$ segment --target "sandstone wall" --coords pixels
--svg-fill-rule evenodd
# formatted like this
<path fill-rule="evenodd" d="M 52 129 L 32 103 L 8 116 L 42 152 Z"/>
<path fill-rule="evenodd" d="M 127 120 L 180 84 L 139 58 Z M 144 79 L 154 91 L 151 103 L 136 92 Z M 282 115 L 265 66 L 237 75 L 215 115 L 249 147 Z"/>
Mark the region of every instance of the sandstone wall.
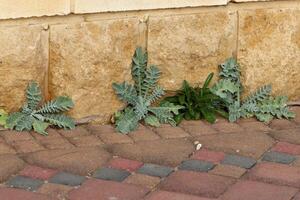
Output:
<path fill-rule="evenodd" d="M 136 46 L 142 46 L 148 49 L 150 63 L 157 64 L 163 73 L 160 83 L 168 90 L 177 90 L 184 79 L 196 84 L 202 84 L 209 72 L 217 72 L 219 64 L 232 55 L 241 63 L 244 84 L 248 93 L 263 84 L 272 83 L 274 90 L 274 94 L 287 94 L 292 99 L 300 99 L 300 0 L 253 2 L 237 0 L 230 2 L 226 0 L 188 0 L 168 1 L 130 0 L 125 4 L 117 0 L 91 0 L 87 2 L 82 0 L 11 0 L 8 6 L 7 0 L 0 0 L 0 106 L 12 111 L 18 109 L 24 100 L 24 90 L 29 80 L 37 80 L 41 84 L 45 99 L 64 94 L 71 96 L 77 105 L 71 113 L 74 117 L 79 118 L 91 115 L 99 115 L 99 122 L 107 122 L 113 112 L 122 106 L 115 96 L 111 87 L 112 83 L 130 79 L 130 67 L 131 57 Z"/>

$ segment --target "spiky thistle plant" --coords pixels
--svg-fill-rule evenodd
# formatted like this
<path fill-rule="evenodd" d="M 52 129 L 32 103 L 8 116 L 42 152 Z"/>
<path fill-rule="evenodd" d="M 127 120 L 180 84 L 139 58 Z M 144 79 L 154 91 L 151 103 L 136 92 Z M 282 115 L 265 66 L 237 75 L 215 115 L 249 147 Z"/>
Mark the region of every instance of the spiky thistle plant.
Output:
<path fill-rule="evenodd" d="M 169 123 L 175 127 L 176 123 L 173 118 L 175 114 L 178 114 L 178 110 L 182 108 L 181 106 L 176 106 L 173 104 L 168 102 L 163 104 L 158 107 L 151 106 L 154 102 L 162 97 L 165 93 L 162 87 L 158 86 L 158 81 L 160 77 L 160 70 L 156 66 L 152 65 L 148 67 L 147 64 L 148 60 L 147 53 L 143 52 L 142 48 L 138 47 L 135 52 L 132 61 L 131 73 L 134 84 L 132 84 L 125 82 L 119 84 L 114 82 L 113 87 L 119 99 L 127 104 L 126 108 L 120 111 L 115 114 L 116 128 L 119 132 L 126 134 L 137 129 L 140 120 L 144 119 L 144 122 L 149 125 L 157 127 L 162 123 Z"/>
<path fill-rule="evenodd" d="M 43 135 L 47 135 L 46 129 L 51 125 L 59 126 L 57 127 L 61 128 L 68 129 L 73 129 L 75 126 L 73 119 L 69 117 L 62 114 L 61 113 L 69 110 L 74 107 L 73 101 L 68 97 L 64 96 L 60 96 L 55 99 L 48 102 L 39 108 L 39 105 L 42 99 L 41 91 L 38 84 L 35 82 L 30 82 L 27 88 L 26 93 L 26 97 L 27 101 L 20 110 L 19 112 L 15 112 L 10 114 L 6 122 L 7 127 L 19 131 L 29 131 L 33 130 Z"/>
<path fill-rule="evenodd" d="M 287 106 L 287 102 L 288 98 L 283 96 L 275 97 L 276 98 L 271 97 L 272 88 L 271 85 L 266 85 L 261 87 L 247 97 L 242 101 L 240 96 L 243 90 L 243 87 L 240 80 L 240 66 L 234 58 L 229 58 L 225 63 L 220 65 L 220 81 L 215 84 L 211 89 L 212 92 L 222 98 L 226 101 L 229 113 L 229 119 L 232 123 L 242 117 L 247 118 L 255 116 L 259 120 L 264 122 L 268 122 L 275 117 L 280 118 L 292 118 L 296 115 L 294 113 L 290 112 Z"/>

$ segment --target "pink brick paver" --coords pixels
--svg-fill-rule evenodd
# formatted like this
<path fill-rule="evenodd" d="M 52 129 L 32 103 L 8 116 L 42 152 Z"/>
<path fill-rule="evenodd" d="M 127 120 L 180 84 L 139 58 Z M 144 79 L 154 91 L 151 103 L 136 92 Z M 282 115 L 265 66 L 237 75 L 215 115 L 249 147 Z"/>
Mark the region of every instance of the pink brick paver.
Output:
<path fill-rule="evenodd" d="M 275 184 L 277 184 L 289 186 L 296 187 L 300 188 L 300 168 L 283 164 L 273 163 L 269 163 L 265 162 L 267 163 L 261 163 L 257 165 L 252 169 L 248 175 L 248 178 L 252 180 L 257 180 Z"/>
<path fill-rule="evenodd" d="M 19 189 L 7 188 L 0 188 L 0 199 L 3 200 L 53 200 L 53 199 L 44 195 L 31 192 Z"/>
<path fill-rule="evenodd" d="M 300 155 L 300 145 L 297 145 L 285 142 L 278 142 L 274 147 L 272 150 L 275 151 L 289 154 L 296 155 Z"/>
<path fill-rule="evenodd" d="M 42 168 L 37 166 L 26 166 L 19 174 L 19 175 L 29 177 L 35 179 L 47 180 L 48 179 L 53 176 L 57 173 L 57 170 L 50 169 L 46 168 Z"/>
<path fill-rule="evenodd" d="M 109 162 L 107 166 L 113 168 L 126 170 L 131 172 L 135 171 L 139 168 L 143 166 L 143 163 L 141 162 L 127 159 L 119 158 L 115 158 L 113 159 Z"/>
<path fill-rule="evenodd" d="M 178 193 L 163 191 L 157 191 L 153 193 L 145 198 L 147 200 L 213 200 L 211 199 L 205 198 L 192 195 L 189 195 Z"/>
<path fill-rule="evenodd" d="M 96 180 L 91 179 L 87 181 L 78 189 L 72 190 L 69 194 L 69 199 L 72 200 L 81 200 L 85 199 L 92 200 L 111 200 L 115 199 L 126 200 L 136 200 L 141 199 L 150 191 L 147 188 L 139 186 L 124 183 L 112 182 L 113 181 Z"/>
<path fill-rule="evenodd" d="M 235 182 L 235 179 L 205 173 L 201 173 L 188 171 L 177 171 L 169 176 L 161 185 L 161 189 L 163 190 L 188 194 L 201 196 L 205 197 L 216 198 L 226 191 L 227 188 Z"/>
<path fill-rule="evenodd" d="M 208 150 L 203 148 L 203 149 L 200 150 L 195 152 L 193 156 L 191 157 L 192 159 L 208 161 L 210 162 L 217 163 L 221 162 L 225 157 L 225 153 L 221 152 L 213 151 Z"/>
<path fill-rule="evenodd" d="M 297 189 L 289 187 L 283 186 L 272 185 L 264 183 L 257 182 L 251 181 L 240 181 L 237 183 L 226 192 L 220 199 L 221 200 L 289 200 L 296 194 L 297 190 Z"/>

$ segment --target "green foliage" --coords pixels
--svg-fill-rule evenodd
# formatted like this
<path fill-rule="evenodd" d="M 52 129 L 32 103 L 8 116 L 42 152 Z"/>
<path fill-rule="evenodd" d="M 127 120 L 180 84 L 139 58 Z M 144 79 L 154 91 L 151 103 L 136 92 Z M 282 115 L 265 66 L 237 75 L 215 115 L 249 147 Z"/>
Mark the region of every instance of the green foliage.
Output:
<path fill-rule="evenodd" d="M 131 73 L 134 83 L 133 85 L 129 83 L 125 82 L 119 84 L 114 82 L 113 87 L 115 92 L 119 99 L 127 104 L 127 107 L 121 111 L 120 111 L 115 114 L 116 128 L 119 132 L 124 133 L 128 133 L 137 129 L 139 121 L 144 119 L 145 123 L 152 126 L 158 127 L 162 123 L 169 123 L 173 125 L 176 124 L 173 118 L 178 111 L 182 107 L 171 104 L 164 104 L 158 107 L 151 107 L 151 104 L 162 97 L 165 93 L 163 89 L 157 84 L 160 77 L 160 73 L 159 69 L 155 66 L 151 66 L 147 67 L 147 53 L 143 52 L 141 48 L 137 48 L 134 55 L 132 60 L 132 64 Z"/>
<path fill-rule="evenodd" d="M 214 74 L 212 72 L 207 78 L 202 88 L 198 87 L 191 87 L 187 81 L 183 82 L 182 90 L 177 91 L 177 95 L 165 98 L 162 102 L 167 102 L 184 107 L 179 112 L 174 118 L 177 124 L 181 122 L 183 119 L 190 120 L 195 120 L 204 119 L 211 123 L 215 122 L 217 113 L 223 115 L 221 116 L 227 117 L 228 115 L 225 109 L 225 101 L 217 95 L 212 93 L 208 86 L 212 79 Z M 228 97 L 226 93 L 223 93 L 220 89 L 219 94 L 224 98 Z"/>
<path fill-rule="evenodd" d="M 6 127 L 6 123 L 8 116 L 8 114 L 5 110 L 1 109 L 0 110 L 0 125 Z"/>
<path fill-rule="evenodd" d="M 290 112 L 287 106 L 287 97 L 280 96 L 275 98 L 271 97 L 272 88 L 271 85 L 267 85 L 263 86 L 253 93 L 251 94 L 242 102 L 240 97 L 243 90 L 243 87 L 240 80 L 240 71 L 239 66 L 235 59 L 231 58 L 224 63 L 220 65 L 220 81 L 215 84 L 211 89 L 211 92 L 223 99 L 226 102 L 229 114 L 229 119 L 232 123 L 242 117 L 247 118 L 255 116 L 259 120 L 264 122 L 268 122 L 275 117 L 280 118 L 285 118 L 289 119 L 294 117 L 294 113 Z"/>
<path fill-rule="evenodd" d="M 27 100 L 20 112 L 11 113 L 8 117 L 6 121 L 8 128 L 17 130 L 18 131 L 29 131 L 33 130 L 43 135 L 47 135 L 46 129 L 47 129 L 49 125 L 55 125 L 61 128 L 67 129 L 71 129 L 75 127 L 75 123 L 71 118 L 59 113 L 69 110 L 74 107 L 74 103 L 69 97 L 61 96 L 51 101 L 40 107 L 38 107 L 41 100 L 42 100 L 41 91 L 37 83 L 32 81 L 27 87 L 26 96 Z"/>

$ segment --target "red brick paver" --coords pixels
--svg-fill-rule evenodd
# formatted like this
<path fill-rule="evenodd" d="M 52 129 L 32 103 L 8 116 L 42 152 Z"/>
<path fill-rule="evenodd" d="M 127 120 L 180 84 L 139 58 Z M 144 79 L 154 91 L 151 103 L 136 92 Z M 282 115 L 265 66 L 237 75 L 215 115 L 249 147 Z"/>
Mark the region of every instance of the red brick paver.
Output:
<path fill-rule="evenodd" d="M 108 163 L 108 165 L 106 166 L 113 168 L 127 170 L 131 172 L 135 171 L 139 168 L 143 166 L 143 164 L 142 162 L 126 159 L 120 158 L 116 158 L 112 160 Z"/>
<path fill-rule="evenodd" d="M 257 165 L 250 171 L 249 175 L 248 175 L 250 179 L 262 181 L 270 183 L 285 185 L 300 188 L 300 168 L 286 165 L 284 164 L 273 163 L 269 163 L 265 162 L 267 163 L 261 163 Z"/>
<path fill-rule="evenodd" d="M 297 190 L 297 189 L 284 186 L 271 185 L 269 184 L 251 181 L 240 181 L 237 183 L 226 192 L 220 199 L 223 200 L 289 200 L 296 194 Z"/>
<path fill-rule="evenodd" d="M 0 188 L 0 196 L 1 200 L 53 200 L 53 199 L 44 195 L 31 192 L 19 189 L 7 188 Z"/>
<path fill-rule="evenodd" d="M 128 200 L 141 199 L 150 191 L 147 188 L 139 186 L 123 183 L 114 182 L 110 181 L 98 180 L 93 180 L 91 179 L 87 181 L 78 189 L 72 190 L 69 195 L 69 199 L 72 200 L 81 200 L 85 199 L 92 200 L 108 200 L 117 199 Z"/>
<path fill-rule="evenodd" d="M 210 200 L 207 198 L 199 197 L 197 196 L 184 194 L 171 192 L 163 191 L 158 191 L 153 193 L 146 198 L 146 200 Z"/>
<path fill-rule="evenodd" d="M 58 172 L 55 170 L 46 168 L 42 168 L 37 166 L 26 166 L 19 174 L 19 175 L 33 178 L 34 179 L 39 179 L 46 180 L 55 175 Z"/>
<path fill-rule="evenodd" d="M 203 148 L 203 149 L 200 150 L 195 152 L 193 156 L 191 157 L 192 159 L 208 161 L 210 162 L 217 163 L 221 162 L 225 157 L 225 153 L 221 152 L 213 151 L 208 150 Z"/>
<path fill-rule="evenodd" d="M 278 143 L 274 146 L 273 151 L 281 152 L 294 155 L 300 155 L 300 145 L 297 145 L 285 142 L 280 142 Z"/>

